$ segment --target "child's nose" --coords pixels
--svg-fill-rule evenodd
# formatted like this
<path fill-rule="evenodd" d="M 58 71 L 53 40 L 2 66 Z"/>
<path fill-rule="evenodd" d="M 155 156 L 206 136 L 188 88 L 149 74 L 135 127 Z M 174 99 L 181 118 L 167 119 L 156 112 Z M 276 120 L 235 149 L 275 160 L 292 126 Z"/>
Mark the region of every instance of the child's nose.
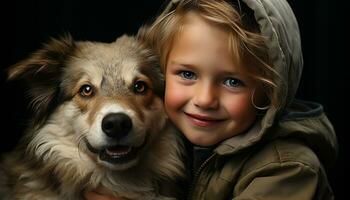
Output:
<path fill-rule="evenodd" d="M 209 84 L 203 84 L 196 88 L 195 96 L 193 101 L 195 106 L 199 107 L 203 109 L 213 109 L 217 108 L 219 103 L 216 88 Z"/>

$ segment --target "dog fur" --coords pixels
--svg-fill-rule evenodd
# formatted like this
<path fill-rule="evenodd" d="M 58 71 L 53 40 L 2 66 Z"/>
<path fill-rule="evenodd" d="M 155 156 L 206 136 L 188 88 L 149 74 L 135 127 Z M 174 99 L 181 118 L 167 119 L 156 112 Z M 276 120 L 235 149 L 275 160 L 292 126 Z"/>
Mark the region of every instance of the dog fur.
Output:
<path fill-rule="evenodd" d="M 74 41 L 69 34 L 59 39 L 53 39 L 27 59 L 9 68 L 9 79 L 25 80 L 30 89 L 29 93 L 32 99 L 33 115 L 32 122 L 15 150 L 5 155 L 0 170 L 0 187 L 2 199 L 17 199 L 36 200 L 40 199 L 59 200 L 72 200 L 83 199 L 83 193 L 97 188 L 107 191 L 111 194 L 132 199 L 169 199 L 161 193 L 159 185 L 165 187 L 163 183 L 174 183 L 184 178 L 185 169 L 182 160 L 184 145 L 167 122 L 162 100 L 164 85 L 157 58 L 138 37 L 123 36 L 111 43 L 80 41 Z M 104 119 L 111 114 L 121 115 L 123 120 L 115 132 L 113 128 L 110 134 L 106 134 L 105 129 L 110 131 L 110 126 L 103 127 Z M 115 121 L 112 116 L 112 126 Z M 176 190 L 173 184 L 171 190 Z"/>

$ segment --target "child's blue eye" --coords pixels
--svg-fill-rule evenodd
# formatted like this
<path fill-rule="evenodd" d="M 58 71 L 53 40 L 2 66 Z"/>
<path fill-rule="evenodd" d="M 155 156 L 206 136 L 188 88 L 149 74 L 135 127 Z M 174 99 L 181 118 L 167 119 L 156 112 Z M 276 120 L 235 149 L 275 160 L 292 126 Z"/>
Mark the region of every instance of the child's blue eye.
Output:
<path fill-rule="evenodd" d="M 180 73 L 179 71 L 179 75 L 184 79 L 188 79 L 191 80 L 196 79 L 196 77 L 195 73 L 194 73 L 190 71 L 181 71 Z"/>
<path fill-rule="evenodd" d="M 223 84 L 228 87 L 231 88 L 239 87 L 244 85 L 243 82 L 238 79 L 234 78 L 228 78 L 224 80 Z"/>

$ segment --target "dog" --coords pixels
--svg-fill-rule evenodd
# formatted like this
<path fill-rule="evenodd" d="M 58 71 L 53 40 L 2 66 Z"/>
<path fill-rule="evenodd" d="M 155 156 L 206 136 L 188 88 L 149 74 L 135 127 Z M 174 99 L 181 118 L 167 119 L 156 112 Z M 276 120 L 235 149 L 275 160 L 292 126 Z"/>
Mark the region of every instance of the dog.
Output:
<path fill-rule="evenodd" d="M 139 37 L 124 35 L 109 43 L 86 41 L 75 41 L 69 33 L 60 38 L 52 39 L 28 58 L 10 67 L 8 73 L 8 80 L 23 80 L 28 84 L 33 112 L 33 116 L 30 125 L 15 149 L 4 156 L 0 172 L 1 177 L 0 186 L 2 199 L 17 199 L 36 200 L 40 199 L 59 200 L 73 200 L 84 199 L 85 192 L 97 189 L 105 191 L 113 195 L 133 199 L 174 199 L 176 196 L 167 196 L 162 194 L 161 188 L 171 184 L 170 190 L 176 191 L 178 187 L 177 183 L 185 178 L 185 167 L 183 163 L 184 145 L 168 121 L 163 106 L 164 80 L 159 68 L 158 58 Z"/>

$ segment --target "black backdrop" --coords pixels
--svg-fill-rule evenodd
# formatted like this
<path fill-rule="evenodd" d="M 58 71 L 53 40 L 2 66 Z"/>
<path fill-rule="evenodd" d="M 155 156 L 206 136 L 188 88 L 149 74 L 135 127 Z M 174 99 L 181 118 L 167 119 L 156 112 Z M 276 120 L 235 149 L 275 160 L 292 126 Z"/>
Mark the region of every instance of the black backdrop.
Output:
<path fill-rule="evenodd" d="M 51 37 L 57 37 L 69 31 L 76 40 L 90 40 L 110 42 L 122 34 L 126 33 L 131 34 L 135 33 L 140 25 L 153 18 L 159 10 L 163 0 L 123 0 L 113 1 L 101 0 L 97 1 L 71 0 L 28 0 L 24 1 L 13 0 L 11 1 L 1 1 L 0 6 L 1 41 L 0 45 L 1 53 L 0 62 L 1 72 L 0 76 L 1 112 L 1 140 L 0 147 L 1 153 L 10 150 L 17 141 L 22 132 L 29 113 L 26 106 L 27 100 L 24 95 L 25 91 L 24 87 L 6 81 L 6 76 L 4 69 L 29 55 Z M 346 50 L 341 49 L 342 45 L 346 49 L 345 42 L 345 21 L 342 15 L 342 4 L 337 0 L 309 0 L 305 1 L 295 0 L 289 0 L 299 22 L 301 32 L 305 65 L 299 91 L 297 97 L 322 103 L 327 114 L 334 125 L 340 144 L 340 154 L 336 165 L 329 175 L 337 199 L 343 199 L 345 191 L 344 183 L 345 177 L 345 110 L 349 104 L 345 104 L 345 92 L 349 91 L 349 84 L 345 82 L 346 70 Z"/>

